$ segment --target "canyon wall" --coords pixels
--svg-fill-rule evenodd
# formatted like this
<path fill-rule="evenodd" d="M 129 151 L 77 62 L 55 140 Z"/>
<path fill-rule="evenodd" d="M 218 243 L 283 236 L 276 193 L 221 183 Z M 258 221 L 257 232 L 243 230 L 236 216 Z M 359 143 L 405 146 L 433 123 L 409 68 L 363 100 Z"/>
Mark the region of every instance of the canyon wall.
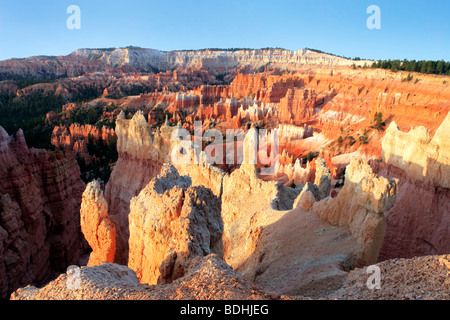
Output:
<path fill-rule="evenodd" d="M 8 135 L 4 129 L 0 127 L 0 297 L 4 298 L 17 288 L 31 283 L 41 285 L 50 279 L 54 272 L 63 272 L 70 264 L 76 264 L 87 246 L 80 228 L 80 206 L 84 185 L 80 178 L 80 171 L 76 161 L 71 153 L 65 154 L 61 151 L 53 152 L 28 148 L 21 129 L 17 132 L 15 138 Z"/>
<path fill-rule="evenodd" d="M 354 158 L 346 169 L 344 186 L 336 198 L 327 198 L 321 201 L 314 203 L 312 209 L 322 220 L 326 221 L 332 225 L 341 226 L 347 226 L 352 234 L 362 246 L 362 250 L 358 252 L 355 258 L 355 266 L 361 266 L 373 264 L 377 261 L 384 238 L 385 234 L 386 224 L 383 213 L 393 207 L 395 203 L 398 190 L 398 180 L 394 179 L 389 180 L 381 176 L 376 176 L 367 162 L 359 158 Z"/>
<path fill-rule="evenodd" d="M 112 49 L 79 49 L 66 56 L 51 57 L 45 56 L 38 56 L 25 59 L 11 59 L 0 62 L 0 69 L 5 76 L 12 74 L 28 77 L 39 77 L 50 76 L 57 77 L 66 76 L 73 77 L 92 72 L 109 70 L 128 71 L 154 72 L 156 70 L 167 70 L 177 67 L 184 69 L 191 68 L 201 70 L 210 70 L 217 74 L 228 73 L 235 68 L 246 67 L 256 69 L 269 64 L 292 69 L 301 65 L 348 66 L 355 65 L 371 64 L 371 61 L 356 61 L 327 54 L 319 53 L 305 49 L 294 51 L 279 49 L 257 49 L 229 51 L 215 50 L 165 51 L 133 47 Z"/>
<path fill-rule="evenodd" d="M 379 173 L 388 177 L 394 177 L 400 179 L 399 192 L 395 206 L 386 213 L 387 231 L 380 258 L 384 260 L 393 257 L 401 257 L 408 258 L 420 255 L 446 253 L 450 251 L 450 244 L 448 240 L 450 233 L 450 147 L 449 143 L 450 123 L 450 115 L 449 113 L 432 138 L 429 130 L 422 126 L 414 128 L 407 132 L 400 131 L 395 122 L 391 123 L 387 130 L 382 142 L 382 156 L 383 162 L 379 166 Z"/>

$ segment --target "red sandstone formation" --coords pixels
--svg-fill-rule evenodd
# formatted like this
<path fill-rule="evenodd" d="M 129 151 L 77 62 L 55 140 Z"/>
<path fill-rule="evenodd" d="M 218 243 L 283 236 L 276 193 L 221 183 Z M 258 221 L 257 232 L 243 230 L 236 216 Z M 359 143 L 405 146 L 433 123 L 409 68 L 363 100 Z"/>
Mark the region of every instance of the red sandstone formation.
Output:
<path fill-rule="evenodd" d="M 32 149 L 28 149 L 22 131 L 18 131 L 15 139 L 9 136 L 4 129 L 0 127 L 0 297 L 4 298 L 10 293 L 19 287 L 32 283 L 41 285 L 50 279 L 54 272 L 63 272 L 70 264 L 77 264 L 80 257 L 85 247 L 85 242 L 80 227 L 80 205 L 84 184 L 80 178 L 80 172 L 75 158 L 69 154 Z"/>
<path fill-rule="evenodd" d="M 92 155 L 89 155 L 87 145 L 89 143 L 99 144 L 98 143 L 108 144 L 110 140 L 116 138 L 115 130 L 104 126 L 100 130 L 96 126 L 85 124 L 87 125 L 71 124 L 68 129 L 64 126 L 55 126 L 52 133 L 51 140 L 52 145 L 54 145 L 57 150 L 72 151 L 84 160 L 85 164 L 89 164 L 93 159 Z"/>
<path fill-rule="evenodd" d="M 104 262 L 113 262 L 116 249 L 116 232 L 115 227 L 108 215 L 108 205 L 104 197 L 100 186 L 100 182 L 95 180 L 87 185 L 86 189 L 83 194 L 80 215 L 81 229 L 92 250 L 92 252 L 89 257 L 88 266 L 93 266 L 101 264 Z"/>

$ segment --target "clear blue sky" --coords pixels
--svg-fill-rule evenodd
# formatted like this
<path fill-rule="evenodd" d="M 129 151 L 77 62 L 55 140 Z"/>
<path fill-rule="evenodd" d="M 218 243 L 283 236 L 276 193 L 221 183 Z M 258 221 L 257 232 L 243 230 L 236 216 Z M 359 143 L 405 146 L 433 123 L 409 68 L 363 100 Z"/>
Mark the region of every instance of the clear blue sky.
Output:
<path fill-rule="evenodd" d="M 0 0 L 0 60 L 37 55 L 65 55 L 79 48 L 125 47 L 129 45 L 166 50 L 184 49 L 244 47 L 256 48 L 267 47 L 280 47 L 293 50 L 309 47 L 345 56 L 378 59 L 443 59 L 450 62 L 450 0 L 419 1 L 415 0 L 341 0 L 198 0 L 141 0 L 108 0 Z M 81 8 L 81 30 L 70 30 L 66 27 L 67 7 L 73 3 Z M 369 16 L 366 12 L 367 7 L 374 4 L 381 8 L 381 30 L 369 30 L 366 26 L 366 21 Z"/>

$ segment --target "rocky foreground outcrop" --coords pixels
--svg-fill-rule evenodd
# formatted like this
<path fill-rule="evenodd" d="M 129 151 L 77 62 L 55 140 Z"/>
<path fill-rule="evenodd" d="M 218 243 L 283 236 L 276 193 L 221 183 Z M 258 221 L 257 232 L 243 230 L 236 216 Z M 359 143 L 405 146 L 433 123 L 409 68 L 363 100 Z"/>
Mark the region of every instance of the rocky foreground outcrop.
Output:
<path fill-rule="evenodd" d="M 81 267 L 78 271 L 60 275 L 57 279 L 40 289 L 30 286 L 16 291 L 11 295 L 11 300 L 148 300 L 247 300 L 286 299 L 311 299 L 304 296 L 282 296 L 262 290 L 244 278 L 216 256 L 211 255 L 203 258 L 198 257 L 192 260 L 186 275 L 170 284 L 151 286 L 140 283 L 132 270 L 124 266 L 108 263 L 93 267 Z M 364 268 L 351 271 L 346 278 L 342 287 L 326 299 L 365 300 L 425 300 L 450 299 L 450 255 L 442 256 L 427 256 L 408 259 L 396 259 L 384 261 L 375 266 L 379 268 L 380 282 L 380 288 L 369 288 L 367 283 L 377 283 L 371 279 L 374 274 L 373 269 Z M 310 293 L 315 293 L 313 288 Z"/>
<path fill-rule="evenodd" d="M 0 127 L 0 298 L 4 298 L 18 287 L 32 283 L 40 285 L 51 279 L 53 272 L 64 272 L 70 264 L 77 264 L 80 257 L 86 245 L 80 226 L 80 213 L 81 195 L 84 189 L 84 184 L 81 180 L 79 168 L 73 155 L 34 149 L 28 149 L 21 129 L 17 132 L 15 138 L 8 135 L 4 129 Z"/>
<path fill-rule="evenodd" d="M 131 199 L 130 205 L 129 224 L 130 230 L 128 266 L 135 271 L 140 281 L 149 284 L 169 283 L 181 277 L 186 273 L 190 260 L 197 256 L 201 257 L 214 253 L 221 258 L 223 254 L 222 236 L 223 230 L 223 224 L 220 209 L 220 200 L 211 190 L 200 186 L 192 187 L 190 178 L 186 176 L 181 177 L 173 165 L 164 165 L 160 174 L 155 178 L 140 192 L 138 196 Z"/>
<path fill-rule="evenodd" d="M 152 284 L 170 282 L 184 275 L 186 267 L 195 256 L 203 256 L 213 252 L 223 257 L 225 261 L 249 280 L 268 290 L 282 294 L 301 294 L 312 281 L 323 284 L 332 282 L 335 288 L 342 282 L 347 269 L 376 262 L 384 233 L 383 211 L 389 209 L 395 201 L 396 183 L 373 175 L 369 166 L 360 159 L 355 158 L 347 171 L 347 178 L 343 189 L 336 199 L 330 199 L 331 175 L 322 158 L 316 161 L 316 184 L 309 183 L 302 194 L 314 193 L 308 204 L 293 209 L 294 201 L 303 189 L 287 187 L 281 182 L 263 180 L 259 178 L 256 165 L 251 163 L 251 146 L 256 144 L 256 132 L 254 127 L 248 131 L 244 141 L 244 163 L 229 175 L 208 164 L 200 153 L 199 164 L 161 165 L 161 175 L 142 185 L 155 173 L 157 165 L 168 158 L 176 141 L 171 141 L 170 135 L 175 128 L 165 125 L 155 134 L 150 133 L 148 124 L 140 113 L 129 120 L 119 118 L 116 127 L 118 138 L 119 164 L 115 166 L 111 179 L 106 187 L 105 198 L 108 205 L 108 216 L 116 227 L 116 237 L 117 241 L 115 258 L 128 256 L 126 264 L 136 272 L 139 280 Z M 108 190 L 115 199 L 108 199 Z"/>
<path fill-rule="evenodd" d="M 332 294 L 331 298 L 337 299 L 356 300 L 450 300 L 450 255 L 446 255 L 426 256 L 416 257 L 409 259 L 398 258 L 384 261 L 375 265 L 379 268 L 380 281 L 379 288 L 368 289 L 367 282 L 373 285 L 377 284 L 373 277 L 375 274 L 373 267 L 367 267 L 350 271 L 349 275 L 341 289 Z"/>
<path fill-rule="evenodd" d="M 396 181 L 389 181 L 372 173 L 369 165 L 361 159 L 355 157 L 347 169 L 345 185 L 336 198 L 327 197 L 320 201 L 319 187 L 310 183 L 305 185 L 302 191 L 294 203 L 299 206 L 291 210 L 276 207 L 276 201 L 270 206 L 257 206 L 252 202 L 261 203 L 272 193 L 272 199 L 277 199 L 275 192 L 267 193 L 265 197 L 261 197 L 262 193 L 254 186 L 242 189 L 242 198 L 250 206 L 237 202 L 237 197 L 231 198 L 231 190 L 227 205 L 223 205 L 231 210 L 223 210 L 225 231 L 236 244 L 230 248 L 230 257 L 226 256 L 227 262 L 256 284 L 267 290 L 289 295 L 308 294 L 314 282 L 316 294 L 321 291 L 339 287 L 348 269 L 375 263 L 383 240 L 385 224 L 382 212 L 393 206 L 397 189 Z M 255 178 L 256 186 L 267 182 L 262 182 Z M 229 216 L 236 217 L 228 223 Z M 252 181 L 248 177 L 242 181 Z M 228 190 L 225 186 L 224 196 Z M 280 189 L 279 194 L 286 192 Z"/>
<path fill-rule="evenodd" d="M 251 282 L 246 280 L 237 272 L 232 270 L 228 265 L 215 255 L 210 255 L 205 257 L 197 257 L 192 260 L 185 276 L 169 284 L 153 285 L 141 284 L 133 270 L 124 266 L 108 263 L 93 267 L 81 267 L 77 277 L 70 274 L 63 274 L 43 288 L 39 289 L 31 286 L 17 290 L 10 298 L 14 300 L 76 300 L 80 299 L 85 300 L 204 300 L 262 300 L 280 297 L 276 295 L 271 295 L 254 286 Z M 68 286 L 67 283 L 74 284 Z"/>

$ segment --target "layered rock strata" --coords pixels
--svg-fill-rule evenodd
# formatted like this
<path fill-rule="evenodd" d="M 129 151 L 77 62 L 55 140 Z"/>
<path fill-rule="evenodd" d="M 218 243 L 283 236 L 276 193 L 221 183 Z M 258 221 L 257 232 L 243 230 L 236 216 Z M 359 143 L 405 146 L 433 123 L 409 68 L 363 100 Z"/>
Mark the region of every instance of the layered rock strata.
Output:
<path fill-rule="evenodd" d="M 327 198 L 314 204 L 312 209 L 323 220 L 335 226 L 344 226 L 348 227 L 351 233 L 362 247 L 355 257 L 355 265 L 369 265 L 376 262 L 384 239 L 386 224 L 383 213 L 394 206 L 398 189 L 398 179 L 392 179 L 389 180 L 380 176 L 376 176 L 369 165 L 365 161 L 360 158 L 353 158 L 350 164 L 346 169 L 344 186 L 336 198 Z"/>
<path fill-rule="evenodd" d="M 73 155 L 36 149 L 28 149 L 21 129 L 17 132 L 15 138 L 8 135 L 4 129 L 0 127 L 0 297 L 4 298 L 18 287 L 31 283 L 41 285 L 50 279 L 53 272 L 63 272 L 71 264 L 77 264 L 80 257 L 85 249 L 86 245 L 80 226 L 80 213 L 81 195 L 84 189 L 84 184 L 80 178 L 80 170 Z"/>
<path fill-rule="evenodd" d="M 174 127 L 170 127 L 166 124 L 153 134 L 150 126 L 141 112 L 137 112 L 131 120 L 126 119 L 123 111 L 118 117 L 116 121 L 117 147 L 119 157 L 110 178 L 105 188 L 105 198 L 108 204 L 109 216 L 116 227 L 116 241 L 117 245 L 116 256 L 114 261 L 123 264 L 127 264 L 129 231 L 128 220 L 128 215 L 130 211 L 130 201 L 132 197 L 137 196 L 142 189 L 155 177 L 158 175 L 164 163 L 170 162 L 170 158 L 174 143 L 171 140 Z"/>
<path fill-rule="evenodd" d="M 390 210 L 386 212 L 386 220 L 387 224 L 386 237 L 381 252 L 381 259 L 400 257 L 409 258 L 414 256 L 432 254 L 443 254 L 450 251 L 450 244 L 448 240 L 450 236 L 450 139 L 450 115 L 449 113 L 432 138 L 429 130 L 424 127 L 416 127 L 407 132 L 400 131 L 395 122 L 390 124 L 382 141 L 382 156 L 383 162 L 378 167 L 379 173 L 387 177 L 394 177 L 399 179 L 399 192 L 395 206 Z"/>

